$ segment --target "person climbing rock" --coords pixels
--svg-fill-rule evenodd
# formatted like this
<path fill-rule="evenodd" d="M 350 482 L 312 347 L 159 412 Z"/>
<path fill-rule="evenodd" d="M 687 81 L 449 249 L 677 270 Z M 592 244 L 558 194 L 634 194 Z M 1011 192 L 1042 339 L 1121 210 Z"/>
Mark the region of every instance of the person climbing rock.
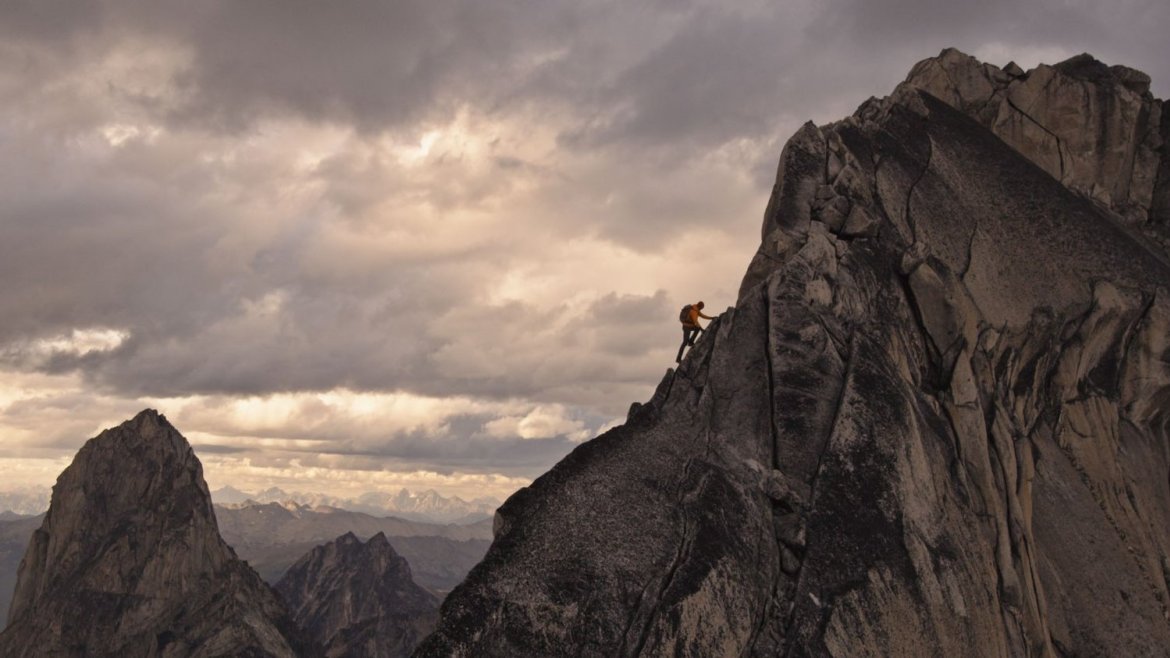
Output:
<path fill-rule="evenodd" d="M 682 323 L 683 339 L 676 358 L 676 363 L 681 363 L 684 351 L 689 346 L 694 346 L 695 338 L 704 330 L 699 321 L 699 317 L 711 320 L 716 319 L 701 312 L 705 305 L 703 301 L 698 301 L 697 303 L 684 306 L 680 312 L 680 322 Z"/>

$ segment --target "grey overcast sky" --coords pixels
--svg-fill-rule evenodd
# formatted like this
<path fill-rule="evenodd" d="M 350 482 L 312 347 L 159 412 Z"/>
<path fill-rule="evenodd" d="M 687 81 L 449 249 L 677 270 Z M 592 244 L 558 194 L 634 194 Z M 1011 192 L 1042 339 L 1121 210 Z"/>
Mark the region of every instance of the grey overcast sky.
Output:
<path fill-rule="evenodd" d="M 1149 72 L 1159 97 L 1170 91 L 1170 3 L 1165 0 L 940 2 L 936 0 L 687 1 L 435 0 L 260 0 L 142 1 L 8 0 L 0 4 L 0 442 L 0 488 L 48 487 L 85 439 L 149 406 L 160 409 L 193 441 L 211 485 L 327 492 L 433 488 L 447 495 L 505 497 L 648 396 L 674 358 L 677 307 L 701 297 L 716 311 L 730 305 L 752 252 L 781 146 L 802 122 L 841 119 L 870 96 L 886 95 L 916 62 L 952 45 L 994 64 L 1054 62 L 1082 52 Z"/>

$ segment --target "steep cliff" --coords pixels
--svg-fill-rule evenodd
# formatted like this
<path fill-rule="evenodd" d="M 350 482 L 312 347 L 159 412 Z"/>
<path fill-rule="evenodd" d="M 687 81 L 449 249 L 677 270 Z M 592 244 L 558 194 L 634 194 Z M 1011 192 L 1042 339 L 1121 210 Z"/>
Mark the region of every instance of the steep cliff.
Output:
<path fill-rule="evenodd" d="M 737 306 L 723 313 L 676 372 L 668 372 L 649 403 L 632 407 L 628 422 L 583 445 L 499 509 L 494 542 L 485 559 L 444 602 L 440 625 L 415 656 L 1009 656 L 1170 655 L 1170 446 L 1170 265 L 1159 241 L 1159 200 L 1165 193 L 1165 122 L 1142 74 L 1082 57 L 1029 72 L 991 67 L 951 50 L 920 64 L 889 98 L 865 102 L 852 117 L 825 127 L 806 124 L 786 145 L 764 220 L 762 243 L 744 278 Z"/>
<path fill-rule="evenodd" d="M 21 565 L 6 628 L 0 636 L 0 656 L 314 656 L 314 647 L 296 627 L 276 595 L 220 538 L 201 466 L 186 440 L 159 413 L 149 410 L 87 442 L 55 484 L 49 511 L 31 539 Z"/>
<path fill-rule="evenodd" d="M 410 655 L 421 639 L 433 629 L 437 618 L 438 599 L 414 583 L 408 562 L 396 553 L 383 533 L 379 533 L 364 544 L 351 532 L 333 541 L 315 548 L 291 567 L 276 587 L 290 607 L 296 620 L 323 646 L 330 657 L 369 658 L 396 658 Z"/>

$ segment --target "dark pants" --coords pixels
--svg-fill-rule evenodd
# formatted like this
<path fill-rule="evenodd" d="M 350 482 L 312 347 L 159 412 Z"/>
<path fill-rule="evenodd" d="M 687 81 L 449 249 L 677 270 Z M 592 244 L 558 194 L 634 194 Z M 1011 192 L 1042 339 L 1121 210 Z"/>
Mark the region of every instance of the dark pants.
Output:
<path fill-rule="evenodd" d="M 682 329 L 683 333 L 683 340 L 678 352 L 676 359 L 676 363 L 681 363 L 684 351 L 687 346 L 693 346 L 695 339 L 701 331 L 699 327 L 683 325 Z"/>

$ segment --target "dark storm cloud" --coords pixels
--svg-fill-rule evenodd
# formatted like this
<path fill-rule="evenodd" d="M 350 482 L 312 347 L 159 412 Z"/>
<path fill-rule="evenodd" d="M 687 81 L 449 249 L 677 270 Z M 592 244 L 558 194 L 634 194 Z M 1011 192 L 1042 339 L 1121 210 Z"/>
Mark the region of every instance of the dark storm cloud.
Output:
<path fill-rule="evenodd" d="M 132 33 L 167 39 L 192 53 L 175 82 L 189 94 L 177 114 L 193 121 L 219 121 L 238 128 L 267 113 L 289 112 L 376 129 L 439 120 L 461 102 L 499 111 L 514 111 L 531 103 L 571 104 L 581 115 L 565 136 L 569 143 L 615 142 L 657 145 L 680 139 L 711 142 L 742 136 L 758 136 L 774 126 L 778 114 L 795 113 L 802 119 L 816 113 L 828 96 L 857 95 L 856 83 L 869 78 L 875 93 L 882 93 L 916 61 L 950 45 L 973 51 L 992 41 L 1024 47 L 1056 46 L 1114 56 L 1164 79 L 1167 59 L 1162 30 L 1170 16 L 1170 8 L 1159 0 L 1128 0 L 1107 4 L 1050 0 L 975 3 L 922 0 L 837 0 L 821 3 L 577 3 L 556 1 L 359 0 L 342 6 L 309 0 L 179 3 L 120 1 L 78 3 L 20 1 L 0 7 L 0 24 L 11 39 L 42 40 L 53 47 L 85 33 L 111 44 Z"/>
<path fill-rule="evenodd" d="M 57 41 L 71 37 L 81 32 L 94 29 L 99 23 L 101 15 L 100 3 L 90 2 L 75 2 L 71 0 L 8 0 L 0 6 L 0 36 L 6 40 Z"/>
<path fill-rule="evenodd" d="M 219 116 L 233 123 L 266 111 L 291 109 L 313 118 L 354 122 L 363 127 L 378 127 L 410 121 L 431 120 L 491 85 L 510 86 L 525 57 L 553 46 L 564 33 L 563 5 L 531 1 L 456 2 L 452 0 L 397 2 L 366 0 L 338 5 L 309 0 L 201 3 L 186 21 L 166 25 L 196 46 L 194 61 L 178 82 L 197 89 L 197 100 L 185 109 L 189 117 Z"/>
<path fill-rule="evenodd" d="M 682 140 L 703 147 L 741 137 L 759 135 L 774 127 L 777 116 L 791 112 L 793 104 L 782 103 L 783 79 L 801 58 L 799 33 L 790 18 L 775 13 L 755 14 L 724 13 L 716 7 L 696 11 L 662 46 L 627 68 L 600 94 L 597 110 L 604 118 L 581 126 L 565 136 L 565 142 L 575 146 L 618 144 L 640 148 Z"/>
<path fill-rule="evenodd" d="M 1170 23 L 1170 5 L 1160 0 L 1124 0 L 1112 3 L 1081 2 L 1064 0 L 1033 0 L 1024 3 L 1005 0 L 975 3 L 965 2 L 932 2 L 928 0 L 832 0 L 808 28 L 809 37 L 829 48 L 840 49 L 835 59 L 849 57 L 860 72 L 883 71 L 882 79 L 909 67 L 900 63 L 933 55 L 944 47 L 956 47 L 974 55 L 989 44 L 1000 44 L 1010 51 L 1062 51 L 1071 54 L 1089 52 L 1107 63 L 1127 65 L 1147 72 L 1154 78 L 1154 91 L 1164 97 L 1170 89 L 1170 50 L 1164 37 L 1164 26 Z M 872 93 L 883 94 L 889 90 L 877 89 Z M 1007 61 L 989 62 L 1003 66 Z"/>
<path fill-rule="evenodd" d="M 72 159 L 66 148 L 42 144 L 35 137 L 0 135 L 0 143 L 8 154 L 20 154 L 0 166 L 0 278 L 7 283 L 0 297 L 0 312 L 6 320 L 0 326 L 0 340 L 69 328 L 81 318 L 87 323 L 118 327 L 127 319 L 114 299 L 134 300 L 146 308 L 134 319 L 138 331 L 182 332 L 179 309 L 196 289 L 212 293 L 200 303 L 225 303 L 220 273 L 208 271 L 199 261 L 219 237 L 215 222 L 200 221 L 198 214 L 211 210 L 199 201 L 208 183 L 197 174 L 185 176 L 185 197 L 179 191 L 150 184 L 130 168 L 114 163 L 96 167 Z"/>
<path fill-rule="evenodd" d="M 581 115 L 565 138 L 598 142 L 632 136 L 643 148 L 677 139 L 700 141 L 757 133 L 771 125 L 774 80 L 798 42 L 782 15 L 687 3 L 644 3 L 634 8 L 619 2 L 502 1 L 415 0 L 408 2 L 358 1 L 339 6 L 307 0 L 167 4 L 127 1 L 89 4 L 86 12 L 73 12 L 69 4 L 18 3 L 0 10 L 3 22 L 32 25 L 47 49 L 85 37 L 89 49 L 76 57 L 93 57 L 93 48 L 113 47 L 129 36 L 168 40 L 191 55 L 173 79 L 182 101 L 167 108 L 167 120 L 207 124 L 231 131 L 243 130 L 261 116 L 285 113 L 355 125 L 365 130 L 402 129 L 443 120 L 465 102 L 487 112 L 512 112 L 557 105 Z"/>
<path fill-rule="evenodd" d="M 137 0 L 110 0 L 87 3 L 21 1 L 0 5 L 0 34 L 42 44 L 49 51 L 84 40 L 90 51 L 113 47 L 132 37 L 169 41 L 190 54 L 189 62 L 173 78 L 185 98 L 169 118 L 240 130 L 265 114 L 292 112 L 316 120 L 336 121 L 374 130 L 442 120 L 460 103 L 472 102 L 488 110 L 516 96 L 537 67 L 559 58 L 582 37 L 596 50 L 600 41 L 611 46 L 615 40 L 599 33 L 612 29 L 623 34 L 653 26 L 656 18 L 674 11 L 648 12 L 642 21 L 622 20 L 623 3 L 597 2 L 586 8 L 556 0 L 485 0 L 477 3 L 452 0 L 357 0 L 340 5 L 306 0 L 212 0 L 196 3 L 160 3 Z"/>
<path fill-rule="evenodd" d="M 963 41 L 976 44 L 997 41 L 1024 46 L 1041 45 L 1054 42 L 1072 44 L 1088 40 L 1115 41 L 1122 30 L 1136 36 L 1152 27 L 1143 24 L 1157 13 L 1165 13 L 1165 4 L 1152 0 L 1124 0 L 1109 4 L 1060 0 L 1034 0 L 1022 3 L 1011 0 L 993 0 L 977 3 L 951 2 L 931 2 L 924 0 L 883 0 L 879 2 L 860 0 L 834 0 L 811 26 L 814 33 L 831 38 L 844 36 L 863 49 L 875 49 L 895 43 L 902 47 L 940 40 Z"/>

